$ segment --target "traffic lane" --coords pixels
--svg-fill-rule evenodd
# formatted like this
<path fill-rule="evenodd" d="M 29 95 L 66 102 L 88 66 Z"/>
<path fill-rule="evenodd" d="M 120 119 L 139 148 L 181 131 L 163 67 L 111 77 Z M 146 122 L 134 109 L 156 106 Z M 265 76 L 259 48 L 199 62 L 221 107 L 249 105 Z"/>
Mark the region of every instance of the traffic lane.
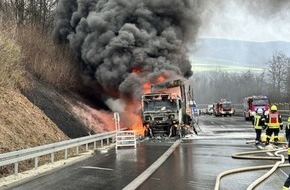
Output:
<path fill-rule="evenodd" d="M 228 117 L 224 117 L 206 116 L 200 116 L 199 125 L 216 125 L 214 126 L 223 125 L 235 125 L 240 124 L 238 125 L 252 126 L 251 121 L 245 121 L 242 117 L 236 116 Z"/>
<path fill-rule="evenodd" d="M 231 187 L 238 187 L 238 189 L 246 189 L 253 183 L 258 179 L 263 176 L 273 168 L 271 167 L 270 167 L 266 169 L 255 169 L 248 171 L 233 173 L 222 178 L 221 181 L 220 190 L 229 190 L 233 188 Z M 287 175 L 285 175 L 285 171 L 283 170 L 286 168 L 278 168 L 277 170 L 254 188 L 256 190 L 279 190 L 282 188 L 283 184 L 286 179 Z M 247 159 L 248 161 L 250 160 L 250 162 L 244 162 L 247 160 L 243 159 L 238 159 L 245 164 L 244 166 L 237 168 L 239 169 L 247 167 L 255 166 L 259 166 L 270 165 L 274 166 L 275 163 L 281 160 L 262 160 L 256 159 L 254 160 Z M 272 153 L 266 154 L 267 153 L 252 154 L 248 156 L 261 156 L 265 157 L 274 156 Z M 253 145 L 249 146 L 253 147 L 253 151 L 260 150 L 260 149 Z"/>
<path fill-rule="evenodd" d="M 266 170 L 260 170 L 245 172 L 233 174 L 222 178 L 222 184 L 220 190 L 232 190 L 234 186 L 238 188 L 236 189 L 246 189 L 256 180 L 268 172 L 270 169 Z M 283 174 L 282 174 L 280 169 L 277 170 L 277 171 L 259 184 L 257 184 L 259 185 L 253 189 L 257 190 L 281 190 L 284 183 L 287 177 Z M 247 182 L 249 183 L 244 183 Z"/>
<path fill-rule="evenodd" d="M 205 117 L 203 118 L 202 118 L 200 123 L 199 126 L 201 130 L 202 130 L 200 134 L 209 135 L 220 138 L 220 136 L 226 136 L 232 138 L 234 134 L 236 137 L 245 138 L 250 138 L 255 139 L 255 131 L 251 124 L 244 121 L 240 121 L 238 117 L 234 118 L 219 118 Z"/>
<path fill-rule="evenodd" d="M 48 173 L 35 179 L 19 185 L 6 189 L 21 190 L 35 189 L 40 190 L 65 190 L 76 189 L 80 190 L 97 189 L 107 190 L 121 189 L 131 182 L 134 179 L 138 176 L 161 156 L 172 144 L 171 142 L 165 143 L 160 143 L 156 142 L 152 143 L 148 142 L 143 142 L 138 144 L 137 148 L 112 149 L 107 152 L 109 153 L 102 154 L 98 153 L 93 157 L 79 163 L 63 168 Z"/>
<path fill-rule="evenodd" d="M 202 124 L 208 124 L 201 127 L 204 128 L 204 131 L 210 131 L 214 134 L 213 138 L 216 138 L 216 134 L 220 136 L 220 138 L 225 138 L 237 136 L 234 138 L 245 138 L 245 140 L 254 140 L 255 136 L 255 132 L 250 121 L 244 121 L 244 119 L 240 117 L 228 118 L 220 119 L 222 118 L 215 118 L 207 117 L 202 120 L 204 123 Z M 286 170 L 288 169 L 288 167 L 278 168 L 274 175 L 271 175 L 271 177 L 263 182 L 260 186 L 255 189 L 257 189 L 261 188 L 262 189 L 281 189 L 281 184 L 283 184 L 287 177 L 290 172 Z M 247 179 L 249 173 L 245 172 L 245 174 L 240 173 L 240 175 L 236 175 L 238 179 L 232 179 L 227 177 L 222 180 L 226 182 L 224 183 L 226 184 L 230 184 L 234 181 L 238 182 L 241 179 Z M 256 171 L 261 173 L 261 175 L 265 174 L 268 170 L 259 170 L 261 171 Z M 210 125 L 210 123 L 215 124 L 220 124 L 220 121 L 224 125 L 214 125 L 216 126 Z M 248 144 L 250 145 L 255 149 L 257 148 L 252 144 Z M 228 120 L 227 124 L 224 124 L 223 122 Z M 283 129 L 280 133 L 280 135 L 284 133 Z M 262 160 L 261 164 L 265 163 Z M 273 181 L 275 185 L 273 187 Z M 227 181 L 226 180 L 228 179 L 228 183 L 226 183 Z M 236 120 L 236 122 L 232 121 Z M 241 130 L 240 132 L 237 130 Z M 265 131 L 263 131 L 264 135 Z M 230 175 L 233 176 L 235 175 Z M 228 186 L 230 185 L 225 185 Z"/>
<path fill-rule="evenodd" d="M 222 172 L 233 169 L 264 164 L 273 164 L 273 161 L 265 160 L 240 160 L 231 158 L 232 153 L 255 150 L 255 148 L 249 145 L 246 145 L 245 140 L 239 139 L 213 139 L 209 140 L 194 140 L 190 143 L 182 143 L 173 153 L 163 165 L 138 188 L 139 190 L 154 189 L 166 189 L 170 190 L 177 189 L 181 189 L 185 190 L 189 189 L 200 190 L 213 190 L 215 186 L 217 176 Z M 260 171 L 248 172 L 244 172 L 234 176 L 238 179 L 231 180 L 232 176 L 223 178 L 221 181 L 220 190 L 245 189 L 256 179 L 263 175 L 266 171 L 258 170 Z M 279 184 L 270 186 L 272 190 L 279 186 Z M 230 179 L 227 181 L 223 179 L 225 179 Z"/>

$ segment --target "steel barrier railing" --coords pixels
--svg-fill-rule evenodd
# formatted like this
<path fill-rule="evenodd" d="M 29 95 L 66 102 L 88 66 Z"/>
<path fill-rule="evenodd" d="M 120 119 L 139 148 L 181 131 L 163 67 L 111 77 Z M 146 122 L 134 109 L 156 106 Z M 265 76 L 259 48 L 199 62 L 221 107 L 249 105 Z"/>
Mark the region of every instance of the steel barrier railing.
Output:
<path fill-rule="evenodd" d="M 95 150 L 96 148 L 96 144 L 99 140 L 101 144 L 101 148 L 103 146 L 104 140 L 106 140 L 108 145 L 110 142 L 110 138 L 115 138 L 116 134 L 116 131 L 111 131 L 113 132 L 109 132 L 93 135 L 83 137 L 54 143 L 21 150 L 0 154 L 0 167 L 12 164 L 14 164 L 14 174 L 18 174 L 18 168 L 19 162 L 24 161 L 30 159 L 34 159 L 35 161 L 35 168 L 39 167 L 38 166 L 38 158 L 41 156 L 47 155 L 51 154 L 51 161 L 53 164 L 54 160 L 54 154 L 57 152 L 65 150 L 65 154 L 64 158 L 67 159 L 68 155 L 68 149 L 71 148 L 76 148 L 77 156 L 79 153 L 79 147 L 83 145 L 87 146 L 86 147 L 86 151 L 88 151 L 88 145 L 92 142 Z"/>

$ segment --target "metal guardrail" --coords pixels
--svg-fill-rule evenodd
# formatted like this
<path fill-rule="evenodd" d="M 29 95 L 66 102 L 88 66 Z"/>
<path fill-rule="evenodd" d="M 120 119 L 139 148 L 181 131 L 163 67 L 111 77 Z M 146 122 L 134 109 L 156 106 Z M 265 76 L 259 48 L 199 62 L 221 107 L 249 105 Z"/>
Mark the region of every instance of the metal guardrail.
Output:
<path fill-rule="evenodd" d="M 116 131 L 111 131 L 113 132 L 108 132 L 89 136 L 73 139 L 59 142 L 30 148 L 17 151 L 9 152 L 1 154 L 0 155 L 0 166 L 4 166 L 12 164 L 14 164 L 14 174 L 18 174 L 18 168 L 19 162 L 24 161 L 30 159 L 34 159 L 35 161 L 35 168 L 39 167 L 38 166 L 38 160 L 40 156 L 48 155 L 51 154 L 51 161 L 53 164 L 54 160 L 54 154 L 57 152 L 65 150 L 65 154 L 64 159 L 67 159 L 68 155 L 68 149 L 71 148 L 76 148 L 77 156 L 79 153 L 79 147 L 83 145 L 87 146 L 86 147 L 86 151 L 88 151 L 88 145 L 91 143 L 95 144 L 94 145 L 94 149 L 96 149 L 96 142 L 100 141 L 102 147 L 104 140 L 106 140 L 108 145 L 109 143 L 109 139 L 111 138 L 115 138 L 116 134 Z"/>

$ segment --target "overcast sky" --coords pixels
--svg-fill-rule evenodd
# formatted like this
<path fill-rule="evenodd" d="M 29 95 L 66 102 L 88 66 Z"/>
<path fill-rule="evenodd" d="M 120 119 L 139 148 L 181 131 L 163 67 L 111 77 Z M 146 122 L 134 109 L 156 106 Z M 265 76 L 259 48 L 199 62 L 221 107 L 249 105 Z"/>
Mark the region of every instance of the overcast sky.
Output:
<path fill-rule="evenodd" d="M 205 0 L 206 4 L 203 9 L 204 9 L 202 16 L 202 24 L 200 28 L 199 37 L 204 38 L 221 38 L 254 41 L 290 41 L 290 0 Z"/>

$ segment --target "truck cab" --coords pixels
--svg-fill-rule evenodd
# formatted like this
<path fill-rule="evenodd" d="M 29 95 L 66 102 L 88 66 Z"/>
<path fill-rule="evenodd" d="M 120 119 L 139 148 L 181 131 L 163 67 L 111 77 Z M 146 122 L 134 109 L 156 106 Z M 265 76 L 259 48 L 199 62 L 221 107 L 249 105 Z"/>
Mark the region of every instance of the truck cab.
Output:
<path fill-rule="evenodd" d="M 186 117 L 188 108 L 187 103 L 187 98 L 185 90 L 185 82 L 181 79 L 174 80 L 155 84 L 151 86 L 151 93 L 144 94 L 141 98 L 142 104 L 142 111 L 141 116 L 143 124 L 148 124 L 153 131 L 153 136 L 170 136 L 175 134 L 175 130 L 179 129 L 181 125 L 188 122 L 188 117 Z M 175 127 L 173 129 L 173 122 Z"/>
<path fill-rule="evenodd" d="M 230 116 L 234 115 L 235 111 L 235 109 L 233 107 L 231 102 L 229 101 L 224 101 L 226 102 L 222 102 L 221 109 L 221 115 L 224 116 Z"/>
<path fill-rule="evenodd" d="M 235 109 L 233 107 L 231 102 L 229 101 L 219 101 L 221 102 L 214 103 L 213 108 L 214 106 L 213 112 L 216 117 L 221 116 L 230 116 L 234 115 L 235 111 Z"/>
<path fill-rule="evenodd" d="M 267 96 L 260 95 L 258 96 L 251 96 L 244 98 L 243 103 L 243 109 L 244 109 L 243 113 L 245 120 L 252 120 L 252 119 L 256 113 L 256 111 L 260 108 L 264 111 L 264 115 L 270 114 L 269 113 L 269 100 Z"/>
<path fill-rule="evenodd" d="M 152 129 L 154 134 L 164 134 L 168 136 L 170 132 L 171 123 L 173 120 L 178 121 L 180 120 L 180 116 L 182 108 L 181 103 L 180 97 L 177 96 L 172 94 L 166 93 L 150 93 L 142 96 L 142 119 L 143 123 L 149 123 L 149 125 Z"/>

